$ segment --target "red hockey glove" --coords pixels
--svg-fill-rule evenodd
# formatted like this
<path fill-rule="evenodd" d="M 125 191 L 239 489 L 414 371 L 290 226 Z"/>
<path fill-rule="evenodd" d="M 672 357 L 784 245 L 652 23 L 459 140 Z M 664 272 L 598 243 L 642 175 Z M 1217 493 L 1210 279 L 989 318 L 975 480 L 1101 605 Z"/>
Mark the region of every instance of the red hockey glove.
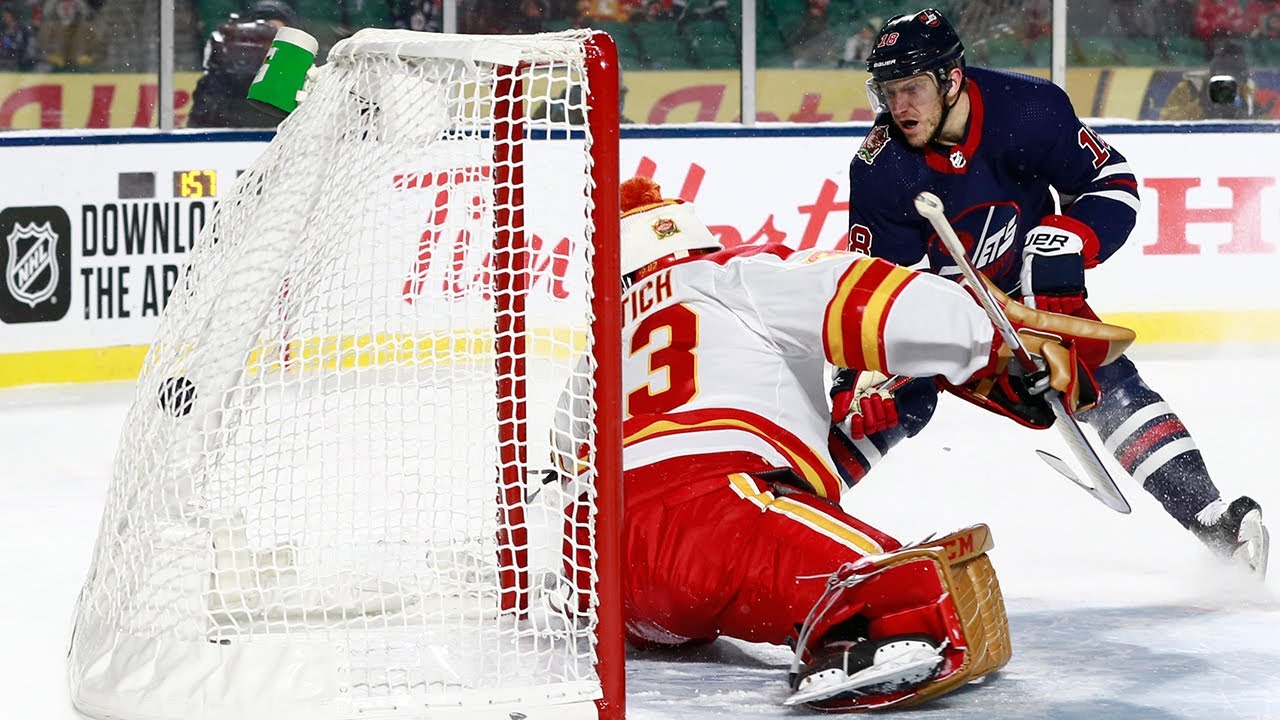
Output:
<path fill-rule="evenodd" d="M 857 440 L 896 426 L 898 422 L 898 413 L 892 392 L 898 386 L 879 372 L 842 369 L 836 374 L 830 394 L 832 399 L 832 419 L 837 425 L 849 419 L 848 435 Z"/>
<path fill-rule="evenodd" d="M 1084 302 L 1087 295 L 1084 278 L 1085 267 L 1091 264 L 1088 259 L 1097 255 L 1097 242 L 1092 230 L 1082 223 L 1066 216 L 1052 215 L 1044 218 L 1041 225 L 1034 228 L 1027 234 L 1023 249 L 1023 261 L 1021 284 L 1025 304 L 1031 308 L 1069 315 L 1097 318 Z"/>

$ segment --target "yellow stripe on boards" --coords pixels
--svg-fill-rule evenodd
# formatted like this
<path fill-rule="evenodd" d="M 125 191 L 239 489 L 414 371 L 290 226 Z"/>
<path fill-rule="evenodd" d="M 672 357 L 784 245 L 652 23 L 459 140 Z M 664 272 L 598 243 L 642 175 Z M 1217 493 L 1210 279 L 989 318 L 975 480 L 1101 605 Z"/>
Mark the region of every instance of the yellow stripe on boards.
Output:
<path fill-rule="evenodd" d="M 1280 343 L 1280 310 L 1225 311 L 1109 313 L 1102 316 L 1104 321 L 1133 329 L 1137 334 L 1137 343 L 1141 345 L 1166 343 L 1203 344 L 1235 342 L 1258 343 Z"/>
<path fill-rule="evenodd" d="M 1107 313 L 1102 317 L 1105 321 L 1135 329 L 1139 345 L 1180 344 L 1204 346 L 1232 342 L 1267 344 L 1280 344 L 1280 309 L 1264 310 Z M 114 381 L 136 379 L 148 347 L 140 345 L 114 347 L 0 353 L 0 387 L 53 383 Z M 529 357 L 562 360 L 577 356 L 586 346 L 586 333 L 568 328 L 542 328 L 530 332 Z M 437 354 L 442 347 L 452 350 L 466 347 L 467 343 L 457 337 L 447 341 L 410 341 L 406 335 L 382 351 L 350 355 L 347 362 L 358 363 L 400 358 L 430 349 L 430 357 L 437 361 L 450 357 L 448 353 Z M 369 334 L 364 341 L 313 338 L 293 341 L 306 348 L 345 346 L 349 350 L 367 345 Z M 827 316 L 826 332 L 833 351 L 843 358 L 838 319 Z M 417 362 L 426 359 L 419 353 Z M 0 340 L 4 334 L 0 325 Z"/>
<path fill-rule="evenodd" d="M 144 346 L 120 346 L 118 347 L 45 351 L 9 354 L 0 354 L 0 387 L 11 387 L 35 384 L 132 380 L 138 376 L 148 348 Z"/>
<path fill-rule="evenodd" d="M 250 372 L 287 370 L 303 372 L 327 371 L 433 363 L 474 361 L 493 362 L 493 332 L 477 331 L 437 335 L 416 335 L 405 333 L 372 333 L 360 335 L 300 337 L 274 343 L 263 343 L 250 351 L 247 366 Z M 149 346 L 125 346 L 0 354 L 0 387 L 54 383 L 132 380 L 138 377 Z M 574 362 L 587 348 L 587 333 L 572 327 L 535 328 L 529 331 L 526 352 L 529 358 L 548 359 L 563 363 Z"/>

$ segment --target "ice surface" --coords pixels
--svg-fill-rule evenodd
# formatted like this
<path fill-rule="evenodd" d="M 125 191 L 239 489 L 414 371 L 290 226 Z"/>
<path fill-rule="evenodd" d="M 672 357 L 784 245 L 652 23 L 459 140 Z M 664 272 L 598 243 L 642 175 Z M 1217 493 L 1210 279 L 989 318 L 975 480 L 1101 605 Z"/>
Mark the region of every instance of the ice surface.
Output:
<path fill-rule="evenodd" d="M 996 543 L 992 556 L 1009 604 L 1015 656 L 1002 673 L 917 709 L 892 714 L 893 718 L 1187 719 L 1280 718 L 1280 566 L 1264 586 L 1217 562 L 1126 477 L 1119 482 L 1135 509 L 1129 517 L 1113 513 L 1043 465 L 1031 450 L 1062 451 L 1056 434 L 1024 430 L 955 400 L 947 400 L 925 432 L 896 449 L 845 501 L 850 511 L 905 540 L 983 520 L 991 525 Z M 64 669 L 71 610 L 89 561 L 119 430 L 133 390 L 129 383 L 25 388 L 0 392 L 0 612 L 8 633 L 0 647 L 0 707 L 3 717 L 66 720 L 78 717 L 69 704 Z M 1280 349 L 1236 348 L 1179 355 L 1139 347 L 1135 355 L 1145 379 L 1178 410 L 1200 446 L 1226 498 L 1248 493 L 1263 505 L 1274 531 L 1280 530 L 1280 491 L 1275 468 L 1280 390 L 1274 379 Z M 789 653 L 784 649 L 723 640 L 694 652 L 633 652 L 628 669 L 630 718 L 804 717 L 808 712 L 782 708 Z"/>

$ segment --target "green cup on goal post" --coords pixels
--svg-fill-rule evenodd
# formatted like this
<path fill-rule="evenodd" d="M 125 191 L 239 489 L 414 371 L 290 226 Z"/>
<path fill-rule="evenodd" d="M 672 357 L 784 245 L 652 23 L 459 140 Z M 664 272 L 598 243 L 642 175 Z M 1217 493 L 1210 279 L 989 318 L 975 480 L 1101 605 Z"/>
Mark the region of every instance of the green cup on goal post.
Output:
<path fill-rule="evenodd" d="M 246 95 L 250 101 L 267 111 L 283 116 L 293 111 L 298 105 L 298 94 L 305 82 L 308 70 L 312 67 L 318 50 L 318 42 L 313 36 L 299 29 L 288 27 L 280 27 L 263 62 Z"/>

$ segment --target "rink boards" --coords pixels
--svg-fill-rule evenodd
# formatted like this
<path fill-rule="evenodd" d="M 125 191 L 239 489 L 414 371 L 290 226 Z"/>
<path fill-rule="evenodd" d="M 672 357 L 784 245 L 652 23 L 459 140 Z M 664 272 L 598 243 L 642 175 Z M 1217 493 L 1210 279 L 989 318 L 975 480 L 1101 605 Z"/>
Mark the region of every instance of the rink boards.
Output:
<path fill-rule="evenodd" d="M 16 133 L 0 136 L 0 166 L 20 169 L 0 179 L 0 385 L 133 378 L 168 296 L 215 205 L 263 149 L 271 133 L 189 133 L 83 135 Z M 1280 155 L 1280 135 L 1272 125 L 1096 125 L 1103 137 L 1127 156 L 1138 178 L 1143 207 L 1129 243 L 1104 265 L 1090 272 L 1090 298 L 1108 319 L 1134 326 L 1144 343 L 1280 342 L 1280 192 L 1273 158 Z M 777 241 L 799 248 L 840 248 L 845 236 L 848 161 L 865 133 L 866 124 L 741 128 L 737 126 L 627 127 L 622 140 L 622 176 L 651 175 L 669 195 L 696 202 L 701 219 L 728 245 Z M 555 206 L 544 185 L 530 185 L 529 222 L 536 257 L 550 257 L 558 240 L 571 233 L 563 219 L 582 210 Z M 534 292 L 571 309 L 581 290 L 557 275 L 557 264 L 534 261 Z M 581 158 L 581 145 L 572 141 L 529 142 L 529 162 L 545 168 Z M 552 316 L 547 332 L 563 332 Z"/>

